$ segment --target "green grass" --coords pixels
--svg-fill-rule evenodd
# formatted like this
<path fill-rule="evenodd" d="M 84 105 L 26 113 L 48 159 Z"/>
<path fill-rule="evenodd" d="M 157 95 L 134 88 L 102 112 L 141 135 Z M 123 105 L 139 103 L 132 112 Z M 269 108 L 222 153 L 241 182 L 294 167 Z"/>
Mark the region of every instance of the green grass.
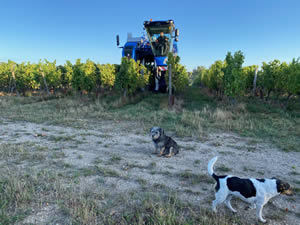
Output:
<path fill-rule="evenodd" d="M 9 158 L 11 157 L 15 157 L 20 154 L 22 154 L 26 151 L 25 150 L 23 145 L 4 144 L 3 143 L 1 144 L 0 145 L 0 158 L 3 159 Z"/>
<path fill-rule="evenodd" d="M 33 183 L 19 180 L 20 177 L 13 177 L 9 178 L 5 177 L 0 179 L 0 191 L 1 195 L 0 202 L 0 224 L 8 224 L 13 223 L 19 220 L 24 218 L 26 215 L 26 210 L 24 206 L 28 204 L 32 199 L 35 191 L 35 187 Z M 17 213 L 10 212 L 10 208 L 15 206 L 18 205 L 19 209 Z"/>
<path fill-rule="evenodd" d="M 200 195 L 201 193 L 197 191 L 195 192 L 189 189 L 184 189 L 183 192 L 189 194 L 196 195 Z"/>
<path fill-rule="evenodd" d="M 142 178 L 137 178 L 136 181 L 137 182 L 141 185 L 145 186 L 145 184 L 146 186 L 148 182 L 146 182 L 148 181 Z"/>
<path fill-rule="evenodd" d="M 56 159 L 65 158 L 66 156 L 64 152 L 60 151 L 56 151 L 52 153 L 51 157 L 52 159 Z"/>
<path fill-rule="evenodd" d="M 157 166 L 156 162 L 152 162 L 148 164 L 150 165 L 148 167 L 151 169 L 155 168 Z"/>
<path fill-rule="evenodd" d="M 140 199 L 141 203 L 137 205 L 130 205 L 131 213 L 121 213 L 120 218 L 120 224 L 146 224 L 153 225 L 157 224 L 174 225 L 185 224 L 189 225 L 196 224 L 205 224 L 216 225 L 214 224 L 222 225 L 229 224 L 240 223 L 239 218 L 235 217 L 227 217 L 223 215 L 217 217 L 207 210 L 197 208 L 193 207 L 186 203 L 180 201 L 176 196 L 177 195 L 169 194 L 167 196 L 163 197 L 159 195 L 148 194 Z"/>
<path fill-rule="evenodd" d="M 177 174 L 178 177 L 183 180 L 187 181 L 189 183 L 194 185 L 195 184 L 206 183 L 204 184 L 210 183 L 210 184 L 214 183 L 214 180 L 209 176 L 205 174 L 197 174 L 191 173 L 191 172 L 187 170 L 188 171 L 181 172 Z"/>
<path fill-rule="evenodd" d="M 293 182 L 297 184 L 300 185 L 300 180 L 297 180 Z"/>
<path fill-rule="evenodd" d="M 293 190 L 298 196 L 300 193 L 300 187 L 297 187 L 293 188 Z"/>
<path fill-rule="evenodd" d="M 97 165 L 96 164 L 96 168 L 97 174 L 99 174 L 105 177 L 107 176 L 110 177 L 121 177 L 121 176 L 117 171 L 107 168 Z"/>
<path fill-rule="evenodd" d="M 200 164 L 201 161 L 198 159 L 194 161 L 195 166 L 196 165 Z"/>
<path fill-rule="evenodd" d="M 123 158 L 117 155 L 112 155 L 109 161 L 109 163 L 119 163 L 122 159 Z"/>
<path fill-rule="evenodd" d="M 159 183 L 155 183 L 152 185 L 154 189 L 167 189 L 166 185 Z"/>
<path fill-rule="evenodd" d="M 128 170 L 133 168 L 146 169 L 150 169 L 155 165 L 151 163 L 147 166 L 142 165 L 134 163 L 127 163 L 127 162 L 122 166 L 124 170 Z"/>
<path fill-rule="evenodd" d="M 300 173 L 296 171 L 292 171 L 288 173 L 291 174 L 289 175 L 296 176 L 300 175 Z"/>
<path fill-rule="evenodd" d="M 218 166 L 216 169 L 216 171 L 219 171 L 225 173 L 232 171 L 232 170 L 224 165 L 220 165 L 222 166 Z"/>
<path fill-rule="evenodd" d="M 196 147 L 194 146 L 184 146 L 186 147 L 179 146 L 182 148 L 187 151 L 195 151 L 196 149 Z"/>
<path fill-rule="evenodd" d="M 246 166 L 244 166 L 243 169 L 243 171 L 248 172 L 249 171 L 254 172 L 256 170 L 251 168 L 250 168 Z"/>

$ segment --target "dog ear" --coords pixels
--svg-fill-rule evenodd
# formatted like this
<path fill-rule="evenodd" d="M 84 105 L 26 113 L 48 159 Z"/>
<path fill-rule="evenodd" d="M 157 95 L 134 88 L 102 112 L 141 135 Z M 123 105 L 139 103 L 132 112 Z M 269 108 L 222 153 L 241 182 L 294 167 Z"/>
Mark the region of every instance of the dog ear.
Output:
<path fill-rule="evenodd" d="M 153 128 L 154 127 L 150 128 L 150 134 L 152 132 Z"/>
<path fill-rule="evenodd" d="M 164 134 L 164 130 L 161 128 L 159 128 L 160 134 Z"/>

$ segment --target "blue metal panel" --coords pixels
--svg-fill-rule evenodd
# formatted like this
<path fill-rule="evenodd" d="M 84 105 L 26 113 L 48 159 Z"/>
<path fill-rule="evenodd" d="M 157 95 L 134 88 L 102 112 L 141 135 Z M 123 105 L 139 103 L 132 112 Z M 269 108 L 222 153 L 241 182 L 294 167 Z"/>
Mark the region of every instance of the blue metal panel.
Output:
<path fill-rule="evenodd" d="M 160 57 L 156 57 L 154 58 L 157 66 L 167 66 L 167 56 L 158 56 Z"/>
<path fill-rule="evenodd" d="M 172 53 L 175 55 L 179 54 L 178 53 L 178 48 L 177 43 L 174 39 Z"/>

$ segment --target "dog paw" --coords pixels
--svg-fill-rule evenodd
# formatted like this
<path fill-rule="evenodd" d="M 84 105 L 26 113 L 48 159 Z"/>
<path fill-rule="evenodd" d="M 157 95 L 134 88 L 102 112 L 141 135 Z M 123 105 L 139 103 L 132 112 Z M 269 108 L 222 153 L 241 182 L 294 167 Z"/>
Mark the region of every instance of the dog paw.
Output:
<path fill-rule="evenodd" d="M 237 213 L 237 210 L 232 210 L 232 213 L 235 214 Z"/>
<path fill-rule="evenodd" d="M 267 224 L 267 220 L 263 219 L 259 219 L 260 222 L 265 224 L 266 222 Z"/>

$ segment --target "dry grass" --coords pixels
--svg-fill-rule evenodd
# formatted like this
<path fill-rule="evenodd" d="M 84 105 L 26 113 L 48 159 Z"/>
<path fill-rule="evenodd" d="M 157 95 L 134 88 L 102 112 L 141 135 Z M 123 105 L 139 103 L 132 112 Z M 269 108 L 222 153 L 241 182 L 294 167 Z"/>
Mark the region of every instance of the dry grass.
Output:
<path fill-rule="evenodd" d="M 19 154 L 21 154 L 25 152 L 23 145 L 16 145 L 1 143 L 0 146 L 0 158 L 5 159 L 17 156 Z"/>
<path fill-rule="evenodd" d="M 168 97 L 164 95 L 156 95 L 150 96 L 144 95 L 140 95 L 124 100 L 115 95 L 103 97 L 96 100 L 85 96 L 79 97 L 68 97 L 60 98 L 55 96 L 46 98 L 34 96 L 29 98 L 10 96 L 3 96 L 0 98 L 1 116 L 8 119 L 16 120 L 29 121 L 39 123 L 60 124 L 76 127 L 82 127 L 87 126 L 86 119 L 107 120 L 125 120 L 138 121 L 146 130 L 153 125 L 158 125 L 163 127 L 167 130 L 173 131 L 180 136 L 187 136 L 202 137 L 215 130 L 223 130 L 237 133 L 241 135 L 266 139 L 272 142 L 285 151 L 297 151 L 300 142 L 299 133 L 299 114 L 297 111 L 287 112 L 275 106 L 271 106 L 258 101 L 240 102 L 235 105 L 224 105 L 224 103 L 216 104 L 215 100 L 204 95 L 196 89 L 191 89 L 182 97 L 175 99 L 174 110 L 169 110 L 167 105 Z"/>
<path fill-rule="evenodd" d="M 231 112 L 227 111 L 217 108 L 215 112 L 214 112 L 212 116 L 215 120 L 222 121 L 222 122 L 227 120 L 231 120 L 233 115 Z"/>
<path fill-rule="evenodd" d="M 186 204 L 182 202 L 175 195 L 171 194 L 171 193 L 165 196 L 157 195 L 150 194 L 146 195 L 140 199 L 141 204 L 135 205 L 130 204 L 126 207 L 131 209 L 132 213 L 123 213 L 115 216 L 120 220 L 113 223 L 114 224 L 141 224 L 162 225 L 197 224 L 220 225 L 231 224 L 235 224 L 239 223 L 239 219 L 236 217 L 227 217 L 223 215 L 215 216 L 210 212 L 206 210 Z"/>
<path fill-rule="evenodd" d="M 16 171 L 8 170 L 5 176 L 0 176 L 0 189 L 1 193 L 0 200 L 0 224 L 13 224 L 24 219 L 31 213 L 31 209 L 37 209 L 42 206 L 51 205 L 58 210 L 52 213 L 63 215 L 57 222 L 64 224 L 154 224 L 196 224 L 194 223 L 217 225 L 224 224 L 234 224 L 240 220 L 236 217 L 215 216 L 206 210 L 182 202 L 172 193 L 160 193 L 156 194 L 148 192 L 144 194 L 136 193 L 125 195 L 109 195 L 108 193 L 89 189 L 82 191 L 78 191 L 77 185 L 70 180 L 67 181 L 68 185 L 64 179 L 57 174 L 47 171 L 40 172 L 34 171 L 24 174 L 20 171 Z M 147 185 L 146 181 L 142 179 L 136 180 L 142 185 Z M 54 214 L 52 215 L 50 211 L 48 216 L 54 218 Z"/>

